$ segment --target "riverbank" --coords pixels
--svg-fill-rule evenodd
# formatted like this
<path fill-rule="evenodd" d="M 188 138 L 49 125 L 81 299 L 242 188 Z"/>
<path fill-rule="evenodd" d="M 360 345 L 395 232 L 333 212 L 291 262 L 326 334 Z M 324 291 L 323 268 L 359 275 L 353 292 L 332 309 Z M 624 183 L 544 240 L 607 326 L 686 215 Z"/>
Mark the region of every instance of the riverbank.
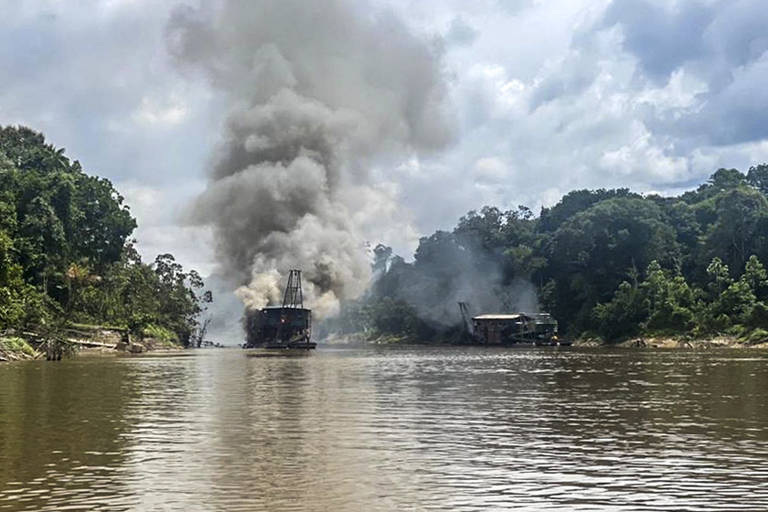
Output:
<path fill-rule="evenodd" d="M 702 349 L 729 348 L 742 349 L 746 348 L 755 349 L 768 349 L 768 339 L 750 339 L 734 336 L 722 335 L 699 338 L 693 338 L 689 336 L 672 336 L 651 335 L 630 337 L 619 341 L 606 341 L 598 337 L 583 336 L 574 340 L 572 346 L 578 347 L 633 348 L 682 349 Z M 426 341 L 411 336 L 383 335 L 373 335 L 361 333 L 341 334 L 330 335 L 321 341 L 322 345 L 353 347 L 391 345 L 414 345 L 447 346 L 461 345 L 470 346 L 479 344 L 467 342 L 465 338 L 456 338 Z"/>
<path fill-rule="evenodd" d="M 42 353 L 37 350 L 24 339 L 16 336 L 4 336 L 0 338 L 0 362 L 16 361 L 20 360 L 37 359 L 42 357 Z"/>
<path fill-rule="evenodd" d="M 637 348 L 680 349 L 721 349 L 725 348 L 750 349 L 768 349 L 768 340 L 750 341 L 732 336 L 715 336 L 703 338 L 698 338 L 667 336 L 646 336 L 644 337 L 634 337 L 616 342 L 608 342 L 595 338 L 582 338 L 575 341 L 573 345 L 579 347 L 604 347 Z"/>
<path fill-rule="evenodd" d="M 97 355 L 140 354 L 148 352 L 177 352 L 185 349 L 171 341 L 153 337 L 143 337 L 136 340 L 124 329 L 116 327 L 77 324 L 73 324 L 56 334 L 34 332 L 10 333 L 0 336 L 0 362 L 41 359 L 57 360 L 67 357 L 72 357 L 78 354 Z"/>

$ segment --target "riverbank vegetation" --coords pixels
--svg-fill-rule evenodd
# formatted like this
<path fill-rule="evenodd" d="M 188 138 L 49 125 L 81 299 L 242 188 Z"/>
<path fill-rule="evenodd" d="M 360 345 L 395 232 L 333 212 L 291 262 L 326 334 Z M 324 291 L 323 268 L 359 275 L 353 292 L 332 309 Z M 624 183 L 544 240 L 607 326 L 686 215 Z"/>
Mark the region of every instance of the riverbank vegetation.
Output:
<path fill-rule="evenodd" d="M 40 352 L 39 352 L 28 343 L 25 339 L 13 336 L 9 336 L 5 337 L 0 337 L 0 361 L 7 361 L 25 359 L 33 359 L 41 356 Z"/>
<path fill-rule="evenodd" d="M 637 194 L 627 189 L 576 190 L 567 194 L 554 206 L 542 209 L 538 216 L 526 207 L 505 211 L 491 206 L 467 213 L 450 232 L 440 231 L 421 239 L 412 262 L 407 262 L 384 246 L 377 247 L 374 269 L 377 277 L 371 291 L 361 300 L 347 305 L 336 327 L 339 331 L 363 331 L 370 336 L 395 335 L 410 339 L 454 338 L 461 325 L 456 300 L 471 300 L 483 289 L 474 307 L 505 311 L 540 307 L 557 317 L 562 331 L 571 337 L 589 335 L 608 341 L 653 334 L 694 337 L 728 335 L 750 343 L 768 339 L 768 283 L 765 266 L 768 261 L 768 165 L 759 165 L 743 173 L 734 169 L 719 169 L 702 186 L 675 197 Z"/>
<path fill-rule="evenodd" d="M 0 127 L 0 336 L 4 338 L 3 345 L 9 347 L 27 332 L 34 334 L 65 329 L 76 323 L 88 325 L 109 325 L 140 337 L 152 336 L 181 345 L 191 344 L 197 327 L 198 316 L 212 298 L 197 272 L 184 270 L 171 254 L 161 254 L 151 263 L 144 263 L 130 237 L 137 225 L 122 197 L 109 180 L 86 174 L 78 161 L 71 161 L 63 150 L 46 142 L 43 135 L 23 127 Z"/>

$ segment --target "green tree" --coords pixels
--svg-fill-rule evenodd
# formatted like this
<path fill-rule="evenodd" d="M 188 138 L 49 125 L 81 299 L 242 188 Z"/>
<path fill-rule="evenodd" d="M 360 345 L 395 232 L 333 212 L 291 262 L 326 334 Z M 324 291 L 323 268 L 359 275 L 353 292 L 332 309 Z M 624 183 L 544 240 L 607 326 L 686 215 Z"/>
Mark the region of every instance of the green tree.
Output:
<path fill-rule="evenodd" d="M 611 300 L 605 303 L 598 303 L 592 311 L 592 319 L 597 330 L 605 339 L 613 340 L 623 336 L 628 336 L 640 333 L 640 324 L 648 318 L 648 303 L 639 287 L 624 280 L 619 286 Z"/>
<path fill-rule="evenodd" d="M 213 297 L 203 290 L 203 281 L 195 271 L 186 271 L 168 254 L 160 256 L 152 266 L 143 263 L 129 237 L 136 225 L 123 198 L 108 180 L 87 175 L 77 161 L 71 163 L 62 149 L 47 143 L 43 135 L 24 127 L 0 127 L 0 329 L 64 321 L 112 324 L 127 327 L 139 335 L 151 325 L 156 331 L 171 332 L 182 342 L 188 341 L 197 324 L 197 317 Z"/>
<path fill-rule="evenodd" d="M 696 291 L 690 287 L 683 276 L 663 270 L 657 261 L 653 261 L 648 267 L 645 280 L 642 285 L 649 307 L 649 315 L 644 328 L 651 331 L 686 332 L 693 328 L 695 324 L 695 318 L 694 309 L 696 305 L 697 297 Z"/>
<path fill-rule="evenodd" d="M 716 199 L 716 206 L 717 218 L 706 234 L 702 253 L 707 261 L 715 257 L 721 258 L 731 269 L 742 269 L 751 253 L 762 256 L 768 254 L 768 201 L 760 192 L 745 188 L 734 188 L 719 195 Z"/>
<path fill-rule="evenodd" d="M 747 182 L 758 190 L 764 195 L 768 194 L 768 165 L 764 164 L 750 167 L 746 177 Z"/>
<path fill-rule="evenodd" d="M 605 200 L 576 215 L 561 225 L 553 234 L 546 245 L 546 257 L 549 262 L 544 274 L 555 281 L 554 314 L 568 327 L 572 320 L 576 329 L 588 329 L 589 314 L 596 303 L 610 300 L 617 286 L 621 283 L 629 269 L 646 267 L 651 261 L 656 260 L 670 266 L 679 259 L 680 253 L 674 230 L 669 224 L 661 208 L 653 202 L 643 199 L 631 197 Z"/>
<path fill-rule="evenodd" d="M 699 329 L 704 332 L 720 333 L 738 324 L 747 321 L 756 302 L 756 298 L 746 279 L 735 280 L 731 278 L 729 268 L 718 258 L 714 258 L 707 268 L 707 273 L 709 277 L 708 290 L 708 299 L 699 317 Z"/>

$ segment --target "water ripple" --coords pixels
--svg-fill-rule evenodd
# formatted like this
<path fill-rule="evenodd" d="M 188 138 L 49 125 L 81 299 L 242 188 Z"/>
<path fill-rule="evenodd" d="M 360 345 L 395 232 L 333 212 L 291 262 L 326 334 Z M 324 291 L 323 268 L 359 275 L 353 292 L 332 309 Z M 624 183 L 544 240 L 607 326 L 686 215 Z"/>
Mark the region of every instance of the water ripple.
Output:
<path fill-rule="evenodd" d="M 756 510 L 768 508 L 768 359 L 753 351 L 670 351 L 415 349 L 323 350 L 304 358 L 248 358 L 238 351 L 202 352 L 198 357 L 79 360 L 55 364 L 35 362 L 0 366 L 0 510 L 191 510 L 214 511 L 501 510 Z"/>

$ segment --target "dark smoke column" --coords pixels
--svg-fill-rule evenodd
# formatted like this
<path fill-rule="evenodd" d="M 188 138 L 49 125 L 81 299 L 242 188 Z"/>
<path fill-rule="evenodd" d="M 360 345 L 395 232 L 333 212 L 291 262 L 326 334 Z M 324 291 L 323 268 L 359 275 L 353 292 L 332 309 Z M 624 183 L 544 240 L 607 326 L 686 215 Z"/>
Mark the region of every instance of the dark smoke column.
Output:
<path fill-rule="evenodd" d="M 244 284 L 237 292 L 249 308 L 258 308 L 281 300 L 281 284 L 290 268 L 304 269 L 308 303 L 320 317 L 337 312 L 340 300 L 357 297 L 367 286 L 370 276 L 365 222 L 393 198 L 372 184 L 367 168 L 378 158 L 401 158 L 442 147 L 450 140 L 452 131 L 445 108 L 445 88 L 436 44 L 417 38 L 390 12 L 375 12 L 363 1 L 231 0 L 195 9 L 181 6 L 174 11 L 167 30 L 169 49 L 181 68 L 201 72 L 225 95 L 229 111 L 223 140 L 214 158 L 208 189 L 195 201 L 193 222 L 214 227 L 222 273 Z"/>

